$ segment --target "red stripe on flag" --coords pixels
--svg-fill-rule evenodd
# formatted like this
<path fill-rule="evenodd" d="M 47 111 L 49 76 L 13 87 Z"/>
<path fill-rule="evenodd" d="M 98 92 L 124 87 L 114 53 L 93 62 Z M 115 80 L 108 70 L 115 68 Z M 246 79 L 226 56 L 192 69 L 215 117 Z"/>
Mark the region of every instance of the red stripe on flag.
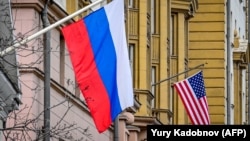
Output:
<path fill-rule="evenodd" d="M 203 114 L 203 109 L 202 109 L 203 107 L 200 103 L 200 102 L 196 97 L 192 89 L 190 89 L 190 85 L 189 87 L 187 81 L 183 81 L 185 82 L 185 88 L 186 86 L 189 92 L 188 94 L 190 95 L 192 99 L 190 101 L 190 105 L 191 103 L 195 112 L 196 117 L 195 115 L 195 117 L 198 123 L 199 124 L 206 123 L 204 117 L 202 116 Z"/>
<path fill-rule="evenodd" d="M 69 52 L 77 81 L 79 85 L 81 91 L 85 99 L 89 109 L 97 128 L 99 132 L 105 131 L 110 125 L 112 123 L 110 111 L 110 104 L 107 92 L 105 86 L 104 86 L 97 69 L 89 37 L 87 32 L 86 27 L 82 20 L 75 23 L 63 28 L 62 31 L 66 40 L 71 42 L 66 42 Z"/>
<path fill-rule="evenodd" d="M 185 92 L 183 92 L 184 90 L 183 86 L 181 84 L 177 84 L 173 86 L 177 87 L 176 88 L 183 103 L 189 103 L 187 101 L 188 99 L 186 97 Z M 184 106 L 188 114 L 189 115 L 193 115 L 192 109 L 191 111 L 190 109 L 190 105 L 186 104 L 184 104 Z M 190 119 L 193 125 L 195 122 L 193 118 L 192 118 L 190 118 Z"/>

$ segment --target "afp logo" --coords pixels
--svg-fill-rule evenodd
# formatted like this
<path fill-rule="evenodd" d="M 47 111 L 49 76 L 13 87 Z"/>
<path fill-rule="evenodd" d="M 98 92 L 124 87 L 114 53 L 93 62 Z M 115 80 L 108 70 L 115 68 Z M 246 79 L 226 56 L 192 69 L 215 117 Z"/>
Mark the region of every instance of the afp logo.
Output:
<path fill-rule="evenodd" d="M 223 138 L 230 137 L 237 137 L 246 138 L 246 130 L 244 129 L 223 129 L 222 132 L 222 136 Z"/>

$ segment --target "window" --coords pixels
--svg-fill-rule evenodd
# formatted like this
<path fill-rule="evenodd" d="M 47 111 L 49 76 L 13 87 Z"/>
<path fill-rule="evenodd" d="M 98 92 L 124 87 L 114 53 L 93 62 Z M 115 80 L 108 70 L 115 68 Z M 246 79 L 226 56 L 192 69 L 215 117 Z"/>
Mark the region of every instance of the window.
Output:
<path fill-rule="evenodd" d="M 60 48 L 60 84 L 63 86 L 65 86 L 64 82 L 65 76 L 64 77 L 65 73 L 65 50 L 66 46 L 65 48 L 65 42 L 63 36 L 60 36 L 60 46 L 59 44 Z"/>
<path fill-rule="evenodd" d="M 66 141 L 64 139 L 60 138 L 59 137 L 59 141 Z"/>
<path fill-rule="evenodd" d="M 132 74 L 133 74 L 133 70 L 134 66 L 133 67 L 134 63 L 134 44 L 129 44 L 129 58 L 131 70 Z"/>
<path fill-rule="evenodd" d="M 156 82 L 156 67 L 154 66 L 152 66 L 151 71 L 151 84 L 155 84 Z M 155 97 L 156 92 L 156 86 L 152 86 L 151 91 L 153 96 Z M 152 100 L 151 107 L 154 108 L 155 106 L 155 101 L 154 103 L 155 99 L 155 98 Z"/>
<path fill-rule="evenodd" d="M 66 0 L 54 0 L 54 2 L 58 4 L 62 9 L 66 10 Z"/>
<path fill-rule="evenodd" d="M 178 36 L 177 31 L 178 33 L 178 24 L 177 17 L 178 19 L 177 15 L 178 17 L 177 13 L 172 13 L 170 21 L 170 54 L 171 56 L 175 56 L 177 53 L 177 41 L 178 37 L 176 36 Z"/>
<path fill-rule="evenodd" d="M 241 100 L 240 104 L 241 102 L 241 108 L 242 106 L 241 110 L 242 118 L 242 124 L 243 124 L 247 123 L 246 116 L 246 98 L 247 100 L 246 93 L 246 69 L 242 69 L 241 72 Z"/>
<path fill-rule="evenodd" d="M 134 0 L 128 0 L 128 6 L 129 8 L 133 8 L 134 4 Z"/>
<path fill-rule="evenodd" d="M 151 19 L 151 32 L 153 35 L 156 31 L 155 32 L 156 28 L 155 26 L 157 25 L 155 24 L 156 22 L 155 16 L 156 12 L 155 7 L 156 9 L 155 5 L 156 6 L 155 2 L 156 4 L 155 0 L 151 0 L 151 15 L 150 13 Z"/>

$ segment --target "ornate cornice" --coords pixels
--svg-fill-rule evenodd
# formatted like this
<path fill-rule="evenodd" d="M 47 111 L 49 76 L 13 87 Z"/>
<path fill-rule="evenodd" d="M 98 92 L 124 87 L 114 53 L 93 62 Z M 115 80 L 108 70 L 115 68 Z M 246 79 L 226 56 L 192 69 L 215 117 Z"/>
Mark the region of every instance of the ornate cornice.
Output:
<path fill-rule="evenodd" d="M 236 61 L 242 61 L 240 62 L 245 63 L 247 60 L 247 54 L 248 40 L 241 40 L 239 39 L 237 44 L 239 45 L 233 48 L 233 60 Z"/>
<path fill-rule="evenodd" d="M 187 18 L 189 18 L 193 17 L 196 12 L 198 8 L 198 0 L 172 0 L 171 3 L 171 11 L 174 12 L 181 12 L 185 14 Z"/>
<path fill-rule="evenodd" d="M 15 0 L 17 1 L 12 1 L 11 4 L 12 8 L 32 8 L 39 12 L 41 12 L 44 7 L 45 4 L 43 0 Z M 56 22 L 61 19 L 67 16 L 68 16 L 67 12 L 61 8 L 58 4 L 54 3 L 52 3 L 49 5 L 48 12 L 49 18 L 52 23 L 55 22 Z M 69 21 L 67 22 L 71 22 L 73 21 Z"/>

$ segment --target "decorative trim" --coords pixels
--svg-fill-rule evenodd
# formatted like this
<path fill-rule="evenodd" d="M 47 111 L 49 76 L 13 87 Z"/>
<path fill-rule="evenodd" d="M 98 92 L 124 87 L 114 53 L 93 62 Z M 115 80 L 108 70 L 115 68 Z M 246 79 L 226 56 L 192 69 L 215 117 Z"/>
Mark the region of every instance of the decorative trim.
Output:
<path fill-rule="evenodd" d="M 64 87 L 54 80 L 52 79 L 50 79 L 51 87 L 57 90 L 58 92 L 59 93 L 63 95 L 63 96 L 67 96 L 69 99 L 70 100 L 75 103 L 79 106 L 83 108 L 85 109 L 83 110 L 89 111 L 89 110 L 86 104 L 78 98 L 72 93 Z M 20 73 L 31 73 L 35 75 L 42 80 L 44 79 L 44 72 L 43 72 L 39 69 L 35 67 L 22 67 L 20 68 L 19 69 Z"/>

